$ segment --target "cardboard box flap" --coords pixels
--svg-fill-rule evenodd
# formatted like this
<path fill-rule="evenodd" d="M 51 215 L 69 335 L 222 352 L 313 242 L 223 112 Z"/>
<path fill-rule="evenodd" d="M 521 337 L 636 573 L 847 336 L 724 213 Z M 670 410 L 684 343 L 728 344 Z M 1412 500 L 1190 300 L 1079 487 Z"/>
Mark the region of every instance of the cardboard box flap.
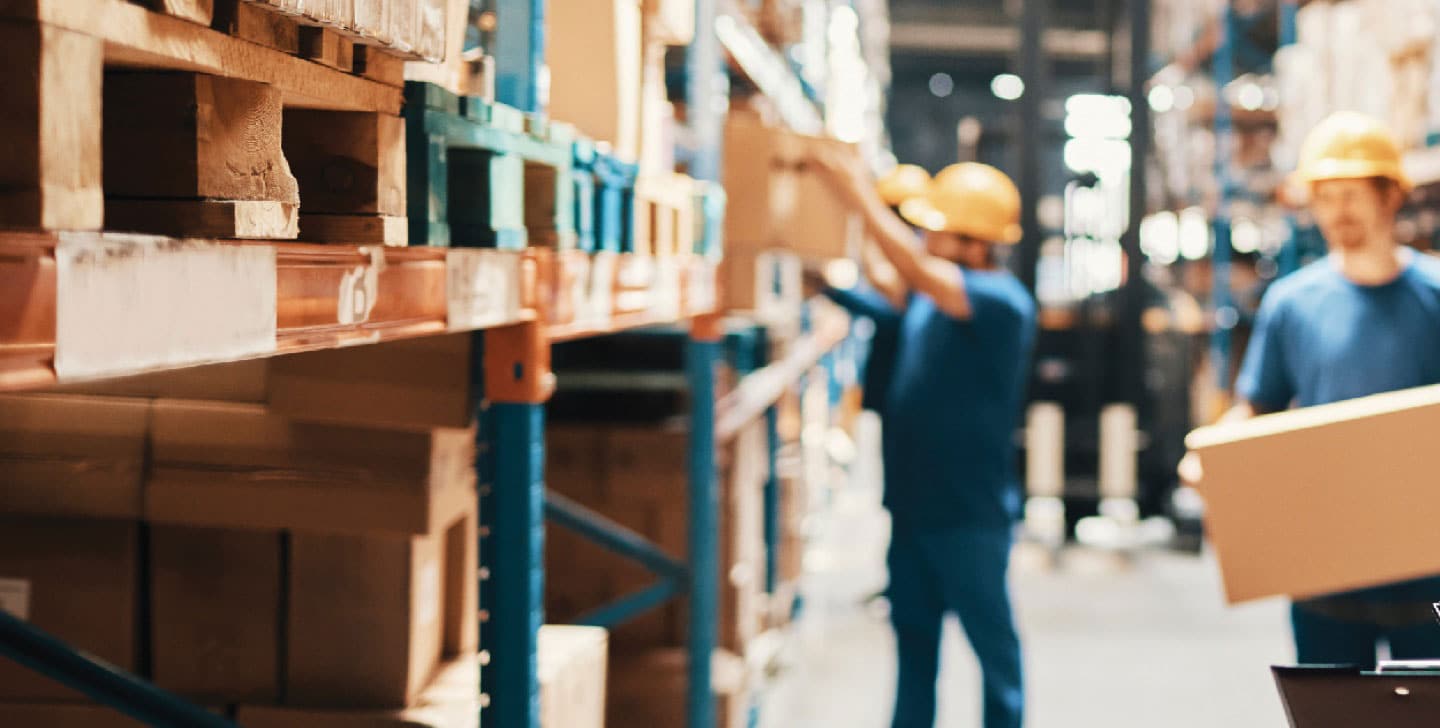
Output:
<path fill-rule="evenodd" d="M 388 479 L 425 483 L 438 463 L 449 474 L 467 460 L 473 443 L 467 430 L 412 432 L 346 426 L 299 423 L 271 413 L 258 406 L 166 400 L 157 400 L 154 407 L 152 430 L 153 461 L 159 466 L 182 466 L 247 471 L 301 471 L 308 477 L 330 477 L 348 479 Z"/>
<path fill-rule="evenodd" d="M 1379 394 L 1330 404 L 1301 408 L 1257 417 L 1243 421 L 1198 428 L 1187 436 L 1186 444 L 1189 449 L 1202 451 L 1208 448 L 1254 438 L 1326 426 L 1333 423 L 1440 405 L 1440 385 L 1436 385 Z"/>
<path fill-rule="evenodd" d="M 96 459 L 139 459 L 143 457 L 149 410 L 149 402 L 114 398 L 58 395 L 0 395 L 0 455 Z"/>

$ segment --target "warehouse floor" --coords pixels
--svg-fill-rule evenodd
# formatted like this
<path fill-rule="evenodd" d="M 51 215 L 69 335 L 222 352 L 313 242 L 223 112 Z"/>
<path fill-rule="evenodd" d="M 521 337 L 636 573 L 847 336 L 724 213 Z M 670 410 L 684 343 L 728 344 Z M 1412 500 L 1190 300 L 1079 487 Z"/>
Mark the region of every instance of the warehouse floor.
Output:
<path fill-rule="evenodd" d="M 1029 689 L 1028 728 L 1209 728 L 1216 725 L 1281 726 L 1286 724 L 1267 666 L 1291 660 L 1285 604 L 1274 601 L 1234 609 L 1223 606 L 1214 559 L 1156 552 L 1125 559 L 1104 553 L 1070 550 L 1055 564 L 1023 545 L 1014 558 L 1014 591 L 1025 641 Z M 779 674 L 762 702 L 761 728 L 887 728 L 893 693 L 894 657 L 883 601 L 867 601 L 884 583 L 883 550 L 889 527 L 874 488 L 864 486 L 864 474 L 836 492 L 829 517 L 817 526 L 818 545 L 807 557 L 807 611 L 780 662 Z M 938 728 L 968 728 L 978 724 L 980 692 L 973 658 L 953 619 L 946 626 Z"/>

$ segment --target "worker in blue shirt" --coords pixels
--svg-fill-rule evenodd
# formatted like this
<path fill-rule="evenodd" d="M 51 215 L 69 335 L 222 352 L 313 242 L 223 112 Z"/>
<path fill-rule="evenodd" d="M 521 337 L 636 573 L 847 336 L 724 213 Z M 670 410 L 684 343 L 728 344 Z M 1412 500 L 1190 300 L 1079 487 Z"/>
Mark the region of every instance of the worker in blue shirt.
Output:
<path fill-rule="evenodd" d="M 1236 385 L 1240 402 L 1225 418 L 1233 421 L 1290 408 L 1318 405 L 1400 389 L 1440 383 L 1440 262 L 1397 244 L 1393 224 L 1410 188 L 1395 139 L 1382 123 L 1360 114 L 1347 112 L 1331 116 L 1314 129 L 1303 146 L 1296 181 L 1310 190 L 1310 206 L 1329 247 L 1328 256 L 1275 283 L 1265 295 Z M 1440 576 L 1293 602 L 1291 617 L 1298 662 L 1305 664 L 1348 664 L 1371 670 L 1376 664 L 1378 643 L 1387 642 L 1395 659 L 1440 658 L 1440 630 L 1435 627 L 1432 604 L 1440 601 Z M 1199 460 L 1192 454 L 1182 463 L 1181 478 L 1194 482 L 1204 477 Z"/>
<path fill-rule="evenodd" d="M 1014 437 L 1020 418 L 1035 330 L 1035 306 L 1024 286 L 998 263 L 996 247 L 1019 241 L 1020 195 L 1011 181 L 995 167 L 972 163 L 949 166 L 934 178 L 925 196 L 904 201 L 897 218 L 874 191 L 858 163 L 837 155 L 816 159 L 839 193 L 863 215 L 866 226 L 905 294 L 897 358 L 885 407 L 885 504 L 892 517 L 888 589 L 899 667 L 893 728 L 934 728 L 942 617 L 954 611 L 979 661 L 983 682 L 985 728 L 1017 728 L 1022 725 L 1024 701 L 1020 641 L 1012 614 L 1007 581 L 1009 557 L 1021 502 Z M 906 222 L 924 231 L 922 246 Z"/>

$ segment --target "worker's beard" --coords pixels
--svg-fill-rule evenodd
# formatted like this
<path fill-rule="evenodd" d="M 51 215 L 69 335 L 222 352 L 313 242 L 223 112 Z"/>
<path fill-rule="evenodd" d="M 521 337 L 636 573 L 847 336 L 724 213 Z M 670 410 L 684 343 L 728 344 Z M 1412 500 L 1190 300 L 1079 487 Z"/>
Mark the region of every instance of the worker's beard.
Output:
<path fill-rule="evenodd" d="M 1366 248 L 1370 239 L 1369 231 L 1365 226 L 1354 220 L 1337 221 L 1326 233 L 1326 238 L 1333 247 L 1341 251 L 1357 251 Z"/>

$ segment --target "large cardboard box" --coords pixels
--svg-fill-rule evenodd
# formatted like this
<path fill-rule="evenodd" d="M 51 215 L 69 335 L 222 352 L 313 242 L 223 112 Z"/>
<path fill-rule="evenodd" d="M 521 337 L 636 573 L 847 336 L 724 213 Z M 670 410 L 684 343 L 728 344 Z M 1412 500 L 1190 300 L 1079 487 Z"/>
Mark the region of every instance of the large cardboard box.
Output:
<path fill-rule="evenodd" d="M 152 465 L 146 489 L 146 515 L 154 522 L 217 527 L 423 534 L 441 530 L 475 500 L 473 431 L 458 429 L 438 429 L 419 432 L 301 423 L 271 413 L 261 406 L 157 400 L 152 415 Z"/>
<path fill-rule="evenodd" d="M 688 663 L 687 651 L 680 649 L 661 649 L 634 655 L 617 656 L 611 659 L 607 703 L 608 726 L 685 726 L 687 721 Z M 744 728 L 750 724 L 751 688 L 747 665 L 741 657 L 724 650 L 717 650 L 712 657 L 712 688 L 716 698 L 716 728 Z"/>
<path fill-rule="evenodd" d="M 727 250 L 721 265 L 723 310 L 752 312 L 757 320 L 772 326 L 790 324 L 798 325 L 804 303 L 803 278 L 804 263 L 798 256 L 780 249 L 760 250 L 747 247 Z"/>
<path fill-rule="evenodd" d="M 0 608 L 69 644 L 122 669 L 133 671 L 139 667 L 138 623 L 139 527 L 135 521 L 32 518 L 0 520 Z M 81 702 L 85 696 L 0 656 L 0 702 Z"/>
<path fill-rule="evenodd" d="M 605 728 L 606 671 L 608 656 L 608 638 L 604 628 L 560 625 L 545 625 L 540 629 L 538 637 L 538 667 L 540 698 L 540 728 Z"/>
<path fill-rule="evenodd" d="M 545 12 L 549 35 L 546 44 L 546 61 L 550 70 L 550 114 L 555 119 L 573 124 L 587 136 L 612 145 L 616 156 L 631 162 L 638 159 L 640 140 L 642 41 L 642 21 L 640 0 L 551 0 Z"/>
<path fill-rule="evenodd" d="M 265 706 L 243 706 L 238 709 L 237 722 L 247 728 L 479 728 L 480 702 L 479 686 L 480 682 L 478 659 L 474 655 L 445 664 L 434 680 L 410 707 L 395 711 L 328 710 Z"/>
<path fill-rule="evenodd" d="M 432 337 L 277 357 L 270 362 L 268 401 L 272 412 L 307 421 L 416 429 L 469 427 L 474 414 L 474 398 L 471 388 L 472 337 L 469 333 Z"/>
<path fill-rule="evenodd" d="M 445 529 L 427 535 L 400 537 L 307 533 L 292 534 L 290 556 L 286 704 L 297 707 L 344 709 L 397 709 L 413 705 L 435 674 L 443 655 L 473 650 L 474 639 L 459 627 L 459 619 L 478 623 L 478 608 L 455 614 L 453 606 L 474 607 L 476 598 L 452 598 L 445 589 L 458 583 L 470 591 L 477 588 L 474 565 L 461 538 L 450 533 L 475 534 L 473 507 Z"/>
<path fill-rule="evenodd" d="M 1205 477 L 1199 489 L 1207 504 L 1207 530 L 1219 558 L 1227 599 L 1232 603 L 1279 595 L 1302 598 L 1440 574 L 1440 490 L 1433 484 L 1440 459 L 1432 434 L 1440 420 L 1440 386 L 1397 392 L 1255 418 L 1245 422 L 1201 429 L 1190 435 L 1186 444 L 1200 455 Z"/>
<path fill-rule="evenodd" d="M 144 724 L 112 709 L 97 706 L 37 703 L 31 704 L 0 704 L 0 725 L 9 728 L 144 728 Z"/>
<path fill-rule="evenodd" d="M 139 518 L 142 510 L 142 474 L 149 403 L 108 398 L 49 395 L 0 396 L 0 485 L 0 514 L 120 518 Z"/>
<path fill-rule="evenodd" d="M 152 668 L 155 685 L 209 706 L 243 702 L 270 703 L 280 699 L 280 646 L 282 631 L 282 537 L 280 532 L 157 526 L 150 531 Z"/>
<path fill-rule="evenodd" d="M 747 246 L 761 248 L 781 246 L 797 211 L 800 175 L 806 150 L 802 138 L 780 127 L 767 125 L 758 115 L 739 112 L 730 114 L 725 129 L 722 179 L 727 195 L 725 226 L 726 253 Z"/>

